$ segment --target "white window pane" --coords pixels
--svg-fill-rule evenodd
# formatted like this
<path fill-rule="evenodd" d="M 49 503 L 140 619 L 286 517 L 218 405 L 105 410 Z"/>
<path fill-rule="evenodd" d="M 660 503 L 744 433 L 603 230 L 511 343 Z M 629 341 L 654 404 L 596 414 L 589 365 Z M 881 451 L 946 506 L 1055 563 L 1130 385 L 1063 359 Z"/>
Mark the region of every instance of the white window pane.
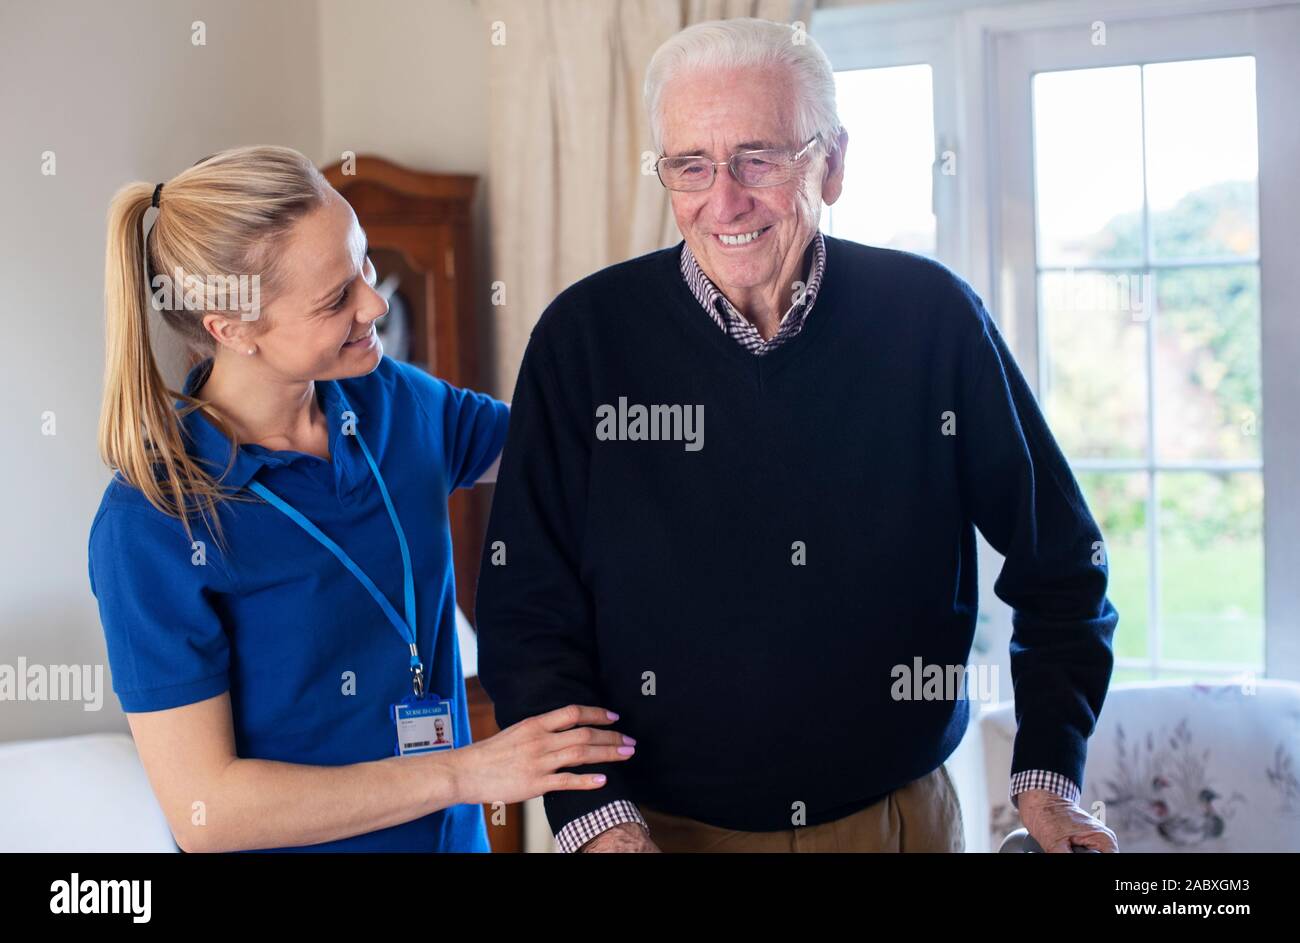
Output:
<path fill-rule="evenodd" d="M 1262 671 L 1264 659 L 1263 603 L 1263 489 L 1259 472 L 1216 474 L 1175 472 L 1160 474 L 1159 583 L 1161 619 L 1161 657 L 1179 661 L 1218 662 L 1229 668 L 1240 665 Z"/>
<path fill-rule="evenodd" d="M 1261 385 L 1259 271 L 1256 265 L 1164 269 L 1156 274 L 1157 311 L 1155 346 L 1155 381 L 1157 457 L 1164 461 L 1255 460 L 1261 459 L 1262 403 Z"/>
<path fill-rule="evenodd" d="M 1038 250 L 1040 266 L 1084 265 L 1102 260 L 1142 264 L 1142 114 L 1141 75 L 1139 66 L 1118 67 L 1039 73 L 1032 84 Z"/>
<path fill-rule="evenodd" d="M 1263 665 L 1262 473 L 1196 468 L 1198 462 L 1259 462 L 1261 429 L 1259 265 L 1219 263 L 1220 258 L 1251 260 L 1259 251 L 1254 59 L 1231 58 L 1040 73 L 1032 80 L 1041 394 L 1054 431 L 1070 459 L 1092 464 L 1078 476 L 1107 537 L 1113 594 L 1121 613 L 1121 657 L 1141 660 L 1151 645 L 1160 664 L 1174 661 L 1220 665 L 1224 671 Z"/>
<path fill-rule="evenodd" d="M 1153 259 L 1235 255 L 1252 256 L 1258 253 L 1258 154 L 1256 120 L 1254 58 L 1242 57 L 1152 64 L 1144 68 L 1147 180 Z"/>
<path fill-rule="evenodd" d="M 822 222 L 824 230 L 832 235 L 862 243 L 934 255 L 936 250 L 936 224 L 933 212 L 932 169 L 935 160 L 932 73 L 930 65 L 917 65 L 836 72 L 837 112 L 850 137 L 845 162 L 844 188 L 840 199 L 825 211 Z"/>
<path fill-rule="evenodd" d="M 1046 415 L 1063 452 L 1071 459 L 1145 459 L 1147 455 L 1147 336 L 1141 287 L 1146 282 L 1137 273 L 1072 271 L 1042 273 L 1039 284 L 1040 323 L 1045 353 L 1040 383 Z"/>

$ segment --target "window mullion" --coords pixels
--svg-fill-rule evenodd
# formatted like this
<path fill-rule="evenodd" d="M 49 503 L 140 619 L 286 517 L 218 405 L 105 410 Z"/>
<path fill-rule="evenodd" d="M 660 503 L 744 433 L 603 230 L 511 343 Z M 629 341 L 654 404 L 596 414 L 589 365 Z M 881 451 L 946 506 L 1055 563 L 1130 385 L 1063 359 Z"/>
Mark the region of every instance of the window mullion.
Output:
<path fill-rule="evenodd" d="M 1155 363 L 1155 323 L 1158 316 L 1158 290 L 1151 293 L 1145 326 L 1146 346 L 1146 445 L 1149 507 L 1147 517 L 1148 545 L 1148 629 L 1147 650 L 1154 678 L 1159 676 L 1161 650 L 1161 637 L 1159 517 L 1159 485 L 1155 467 L 1156 453 L 1156 427 L 1155 412 L 1156 390 Z M 1154 281 L 1151 271 L 1152 240 L 1148 186 L 1145 65 L 1138 67 L 1142 196 L 1142 272 L 1145 277 Z"/>

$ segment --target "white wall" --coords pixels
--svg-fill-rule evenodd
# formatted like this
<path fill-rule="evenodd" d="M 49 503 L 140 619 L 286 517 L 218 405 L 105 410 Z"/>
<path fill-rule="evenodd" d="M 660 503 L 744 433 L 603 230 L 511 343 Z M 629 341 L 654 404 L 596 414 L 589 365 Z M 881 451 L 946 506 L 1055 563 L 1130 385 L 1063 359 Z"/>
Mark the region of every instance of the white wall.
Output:
<path fill-rule="evenodd" d="M 0 7 L 0 219 L 0 276 L 6 311 L 0 357 L 4 409 L 0 413 L 2 528 L 0 543 L 0 663 L 106 665 L 105 645 L 88 583 L 86 549 L 90 523 L 109 475 L 96 456 L 95 440 L 103 369 L 103 268 L 106 209 L 113 191 L 130 180 L 162 181 L 216 150 L 239 144 L 280 142 L 317 158 L 322 138 L 318 14 L 315 0 L 224 0 L 219 4 L 179 0 L 127 0 L 113 3 L 7 0 Z M 0 741 L 126 728 L 104 668 L 103 709 L 86 713 L 79 704 L 0 701 Z M 190 24 L 201 18 L 207 25 L 207 46 L 191 45 Z M 57 174 L 41 175 L 42 151 L 55 151 Z M 42 413 L 55 412 L 56 435 L 41 435 Z M 166 367 L 176 383 L 176 359 L 167 357 Z"/>
<path fill-rule="evenodd" d="M 385 0 L 361 5 L 350 0 L 320 0 L 320 41 L 323 150 L 327 161 L 338 160 L 343 150 L 377 154 L 418 169 L 454 173 L 482 173 L 488 160 L 486 89 L 488 74 L 488 32 L 475 5 L 467 0 Z"/>
<path fill-rule="evenodd" d="M 219 4 L 182 0 L 121 0 L 108 5 L 87 0 L 6 0 L 0 6 L 0 109 L 5 145 L 0 152 L 0 279 L 10 315 L 0 357 L 3 397 L 0 432 L 7 460 L 0 463 L 0 494 L 6 498 L 0 542 L 0 663 L 103 665 L 102 710 L 87 713 L 81 704 L 0 701 L 0 741 L 128 729 L 109 685 L 104 641 L 85 567 L 89 526 L 109 476 L 95 452 L 103 367 L 103 260 L 106 210 L 113 191 L 131 180 L 162 181 L 216 150 L 243 144 L 276 143 L 297 148 L 321 165 L 336 160 L 343 150 L 377 154 L 421 170 L 484 174 L 487 166 L 487 34 L 472 0 L 394 0 L 365 4 L 328 0 L 224 0 Z M 153 336 L 166 377 L 177 386 L 183 377 L 179 351 L 161 328 Z M 486 204 L 481 190 L 476 210 L 479 274 L 486 281 Z M 57 174 L 42 176 L 42 152 L 55 151 Z M 206 24 L 206 46 L 191 44 L 191 23 Z M 56 435 L 42 435 L 42 414 L 55 413 Z"/>

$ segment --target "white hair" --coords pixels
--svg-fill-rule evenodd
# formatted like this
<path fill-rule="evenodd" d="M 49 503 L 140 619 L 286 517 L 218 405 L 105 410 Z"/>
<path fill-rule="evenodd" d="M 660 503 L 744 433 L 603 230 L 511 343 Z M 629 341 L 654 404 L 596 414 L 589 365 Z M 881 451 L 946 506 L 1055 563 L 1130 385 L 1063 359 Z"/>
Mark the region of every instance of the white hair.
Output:
<path fill-rule="evenodd" d="M 835 101 L 835 84 L 830 62 L 820 47 L 806 32 L 795 33 L 791 26 L 755 18 L 737 18 L 699 23 L 679 31 L 657 49 L 647 68 L 643 91 L 656 150 L 663 154 L 661 103 L 664 87 L 674 78 L 694 71 L 716 71 L 752 67 L 785 69 L 794 91 L 795 100 L 794 133 L 800 144 L 817 135 L 829 152 L 837 148 L 840 126 Z"/>

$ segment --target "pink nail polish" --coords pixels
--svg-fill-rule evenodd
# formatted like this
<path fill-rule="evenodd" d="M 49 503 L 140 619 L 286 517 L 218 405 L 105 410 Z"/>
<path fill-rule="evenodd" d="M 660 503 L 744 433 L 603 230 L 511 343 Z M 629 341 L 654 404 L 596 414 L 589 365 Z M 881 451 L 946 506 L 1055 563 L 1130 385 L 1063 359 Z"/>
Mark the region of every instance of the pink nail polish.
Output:
<path fill-rule="evenodd" d="M 635 745 L 636 741 L 635 739 L 627 735 L 623 735 L 623 743 L 630 745 Z"/>
<path fill-rule="evenodd" d="M 622 755 L 629 756 L 635 753 L 635 748 L 630 746 L 623 746 L 618 748 L 617 752 Z"/>
<path fill-rule="evenodd" d="M 611 721 L 615 721 L 619 719 L 619 715 L 612 711 L 607 711 L 607 716 Z"/>
<path fill-rule="evenodd" d="M 606 780 L 607 777 L 603 774 L 598 774 L 593 777 L 593 781 L 599 784 L 603 784 Z"/>

